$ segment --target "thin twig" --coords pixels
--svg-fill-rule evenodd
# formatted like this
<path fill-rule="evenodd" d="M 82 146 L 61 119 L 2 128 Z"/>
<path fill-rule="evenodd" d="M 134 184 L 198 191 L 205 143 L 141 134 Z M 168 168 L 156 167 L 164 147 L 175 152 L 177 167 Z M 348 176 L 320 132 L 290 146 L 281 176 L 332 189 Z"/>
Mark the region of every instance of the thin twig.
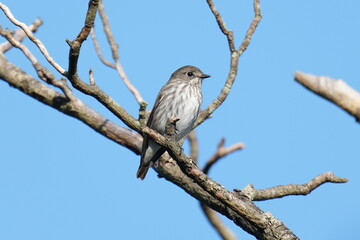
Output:
<path fill-rule="evenodd" d="M 29 38 L 39 49 L 48 62 L 61 74 L 62 74 L 63 76 L 66 71 L 53 59 L 44 45 L 41 41 L 34 36 L 32 32 L 25 23 L 23 23 L 17 20 L 6 5 L 0 2 L 0 8 L 11 22 L 22 29 Z"/>
<path fill-rule="evenodd" d="M 35 57 L 25 45 L 21 44 L 21 42 L 16 39 L 10 31 L 9 29 L 4 30 L 0 28 L 0 35 L 6 38 L 8 42 L 9 43 L 14 47 L 15 47 L 21 50 L 26 57 L 32 64 L 36 64 L 38 61 Z"/>
<path fill-rule="evenodd" d="M 262 201 L 271 199 L 280 198 L 287 196 L 294 195 L 307 195 L 320 186 L 325 183 L 345 183 L 350 179 L 334 176 L 333 172 L 327 172 L 317 176 L 306 184 L 295 184 L 281 185 L 265 189 L 255 189 L 253 185 L 248 185 L 242 190 L 234 189 L 234 191 L 246 196 L 253 201 Z"/>
<path fill-rule="evenodd" d="M 260 10 L 260 0 L 254 0 L 253 4 L 253 8 L 255 13 L 255 15 L 248 29 L 244 39 L 237 51 L 239 53 L 240 57 L 245 50 L 246 50 L 249 45 L 251 41 L 251 39 L 256 30 L 258 25 L 262 18 Z"/>
<path fill-rule="evenodd" d="M 116 68 L 115 64 L 112 63 L 103 57 L 100 46 L 96 37 L 95 30 L 96 29 L 92 28 L 90 35 L 92 39 L 97 55 L 103 64 L 114 69 L 116 69 Z"/>
<path fill-rule="evenodd" d="M 71 47 L 70 49 L 69 66 L 69 71 L 65 71 L 54 62 L 45 47 L 39 39 L 35 38 L 27 26 L 16 19 L 8 8 L 4 4 L 0 3 L 0 7 L 4 12 L 11 22 L 20 27 L 26 34 L 36 45 L 41 51 L 45 57 L 52 65 L 56 70 L 68 78 L 75 88 L 85 94 L 91 95 L 102 103 L 107 108 L 124 122 L 128 126 L 139 131 L 140 127 L 139 122 L 135 119 L 110 97 L 95 85 L 87 85 L 81 80 L 77 74 L 77 63 L 80 51 L 81 45 L 89 34 L 95 19 L 97 8 L 98 0 L 90 1 L 84 26 L 74 41 L 67 41 Z M 69 99 L 77 100 L 64 80 L 57 80 L 52 75 L 52 74 L 39 64 L 35 58 L 30 60 L 31 61 L 39 76 L 44 81 L 60 88 Z M 27 53 L 26 53 L 28 56 L 33 57 Z"/>
<path fill-rule="evenodd" d="M 120 61 L 119 56 L 118 45 L 117 45 L 112 32 L 110 28 L 110 25 L 106 14 L 104 8 L 103 2 L 101 1 L 100 0 L 98 11 L 103 24 L 104 31 L 111 50 L 112 55 L 115 62 L 115 68 L 128 89 L 134 96 L 139 105 L 147 105 L 146 101 L 143 99 L 140 93 L 131 82 L 127 76 L 123 67 Z"/>
<path fill-rule="evenodd" d="M 48 83 L 61 89 L 68 99 L 71 100 L 75 101 L 77 99 L 74 95 L 64 79 L 60 80 L 56 79 L 54 75 L 50 73 L 50 71 L 41 65 L 35 57 L 27 47 L 20 42 L 11 34 L 10 30 L 2 30 L 0 27 L 0 35 L 4 36 L 8 41 L 11 45 L 21 50 L 23 53 L 29 60 L 32 64 L 36 71 L 40 79 L 41 79 L 47 83 Z"/>
<path fill-rule="evenodd" d="M 71 41 L 67 39 L 66 41 L 70 47 L 69 56 L 69 61 L 68 70 L 65 74 L 66 77 L 71 81 L 73 80 L 76 75 L 77 77 L 77 69 L 78 59 L 80 54 L 80 50 L 82 46 L 82 44 L 87 38 L 90 33 L 90 32 L 94 25 L 95 17 L 96 19 L 96 14 L 98 7 L 99 0 L 91 0 L 88 5 L 88 9 L 86 14 L 84 26 L 82 28 L 80 32 L 77 36 L 73 41 Z"/>
<path fill-rule="evenodd" d="M 207 162 L 204 168 L 203 167 L 203 172 L 207 175 L 209 171 L 212 166 L 219 160 L 227 155 L 239 150 L 243 149 L 246 146 L 242 143 L 236 143 L 232 145 L 229 147 L 224 147 L 225 143 L 225 139 L 223 137 L 219 142 L 217 150 L 214 154 Z"/>
<path fill-rule="evenodd" d="M 102 104 L 117 117 L 123 121 L 128 127 L 135 130 L 139 132 L 141 129 L 140 122 L 138 121 L 132 116 L 120 105 L 95 84 L 88 84 L 81 80 L 77 73 L 77 66 L 81 48 L 82 44 L 89 35 L 94 23 L 98 6 L 99 0 L 91 0 L 86 14 L 85 23 L 80 32 L 77 36 L 74 41 L 67 40 L 70 47 L 69 56 L 69 65 L 68 70 L 65 75 L 71 83 L 75 88 L 83 93 L 91 96 L 98 100 Z"/>
<path fill-rule="evenodd" d="M 258 24 L 261 20 L 260 4 L 260 0 L 254 0 L 253 9 L 254 7 L 254 16 L 252 21 L 248 29 L 245 37 L 243 41 L 237 50 L 235 48 L 234 37 L 232 31 L 227 29 L 223 20 L 220 14 L 216 9 L 214 5 L 212 0 L 206 0 L 221 30 L 227 38 L 228 43 L 231 56 L 230 63 L 230 69 L 226 80 L 224 86 L 221 90 L 217 98 L 211 102 L 207 108 L 203 111 L 201 113 L 194 126 L 194 128 L 200 124 L 204 121 L 225 101 L 227 97 L 230 92 L 237 75 L 239 58 L 247 48 L 254 33 L 257 28 Z"/>
<path fill-rule="evenodd" d="M 212 0 L 207 0 L 207 3 L 210 8 L 210 9 L 215 17 L 217 22 L 220 29 L 227 38 L 230 51 L 233 52 L 235 52 L 236 51 L 235 46 L 233 33 L 231 30 L 227 29 L 226 25 L 218 10 L 216 8 Z"/>
<path fill-rule="evenodd" d="M 190 148 L 190 154 L 191 158 L 194 162 L 198 162 L 199 149 L 199 145 L 195 129 L 188 134 L 187 138 L 189 142 Z"/>
<path fill-rule="evenodd" d="M 356 118 L 357 122 L 360 122 L 360 93 L 346 84 L 345 82 L 339 79 L 334 79 L 329 77 L 319 76 L 312 75 L 299 72 L 295 72 L 295 80 L 311 91 L 335 104 Z"/>
<path fill-rule="evenodd" d="M 95 81 L 93 72 L 92 68 L 90 68 L 89 73 L 89 79 L 90 85 L 95 85 Z"/>
<path fill-rule="evenodd" d="M 16 29 L 13 34 L 14 38 L 20 42 L 22 42 L 25 37 L 27 36 L 23 30 L 21 29 Z M 36 32 L 39 27 L 43 24 L 42 20 L 39 18 L 37 18 L 32 24 L 28 26 L 29 30 L 33 32 Z M 0 52 L 3 53 L 4 53 L 11 49 L 13 46 L 10 42 L 6 41 L 6 42 L 0 44 Z"/>
<path fill-rule="evenodd" d="M 105 12 L 104 5 L 102 0 L 100 0 L 98 11 L 102 22 L 105 35 L 111 49 L 112 56 L 114 60 L 119 59 L 118 45 L 116 42 L 110 27 L 110 24 L 107 16 Z"/>

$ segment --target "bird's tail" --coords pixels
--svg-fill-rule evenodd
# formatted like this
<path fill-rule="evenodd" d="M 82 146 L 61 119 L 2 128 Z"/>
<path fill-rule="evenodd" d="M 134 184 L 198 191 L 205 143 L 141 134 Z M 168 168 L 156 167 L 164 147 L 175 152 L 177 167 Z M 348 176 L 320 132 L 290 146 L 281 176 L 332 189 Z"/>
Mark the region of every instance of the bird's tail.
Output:
<path fill-rule="evenodd" d="M 147 154 L 143 155 L 141 161 L 140 160 L 140 165 L 138 170 L 136 176 L 142 180 L 145 178 L 148 171 L 150 167 L 152 167 L 154 163 L 166 150 L 155 143 L 156 145 L 152 148 L 149 148 L 147 149 L 152 151 L 151 152 L 149 151 L 151 157 L 149 158 Z M 154 147 L 156 150 L 155 154 L 154 154 L 151 156 Z"/>
<path fill-rule="evenodd" d="M 142 179 L 140 180 L 144 180 L 144 178 L 145 178 L 148 171 L 150 167 L 150 164 L 141 164 L 138 169 L 136 176 L 136 177 Z"/>

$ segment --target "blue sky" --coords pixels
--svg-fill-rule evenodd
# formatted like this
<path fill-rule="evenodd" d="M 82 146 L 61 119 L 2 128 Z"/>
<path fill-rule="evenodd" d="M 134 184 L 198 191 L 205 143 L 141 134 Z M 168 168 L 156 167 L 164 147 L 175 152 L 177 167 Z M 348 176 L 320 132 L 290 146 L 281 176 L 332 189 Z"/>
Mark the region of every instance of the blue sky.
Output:
<path fill-rule="evenodd" d="M 238 77 L 226 102 L 197 130 L 200 143 L 200 166 L 213 154 L 220 138 L 225 136 L 227 145 L 240 141 L 246 143 L 246 149 L 222 160 L 210 171 L 210 176 L 230 190 L 252 184 L 258 189 L 283 184 L 303 184 L 322 172 L 333 171 L 338 176 L 350 178 L 347 184 L 325 184 L 307 196 L 290 197 L 258 203 L 264 211 L 268 211 L 281 220 L 302 239 L 354 239 L 360 212 L 358 205 L 360 178 L 359 173 L 360 139 L 360 127 L 352 117 L 334 105 L 308 91 L 293 80 L 293 75 L 296 70 L 342 79 L 356 89 L 360 89 L 358 73 L 360 49 L 359 18 L 360 1 L 262 1 L 263 18 L 248 49 L 240 59 Z M 194 239 L 219 239 L 204 217 L 196 201 L 174 185 L 161 179 L 151 170 L 143 183 L 135 178 L 139 157 L 99 135 L 77 120 L 64 115 L 34 100 L 0 80 L 1 137 L 0 145 L 0 239 L 16 240 L 21 239 Z M 175 69 L 186 64 L 195 65 L 213 77 L 203 83 L 204 106 L 217 97 L 227 75 L 229 60 L 226 40 L 220 31 L 205 1 L 164 1 L 106 1 L 105 5 L 115 37 L 120 47 L 121 60 L 130 79 L 149 103 L 149 110 L 158 91 Z M 49 1 L 5 0 L 19 20 L 30 24 L 38 15 L 45 23 L 36 34 L 44 43 L 56 61 L 67 68 L 68 48 L 65 39 L 74 39 L 82 26 L 88 1 L 62 1 L 60 5 Z M 101 64 L 95 55 L 91 39 L 84 43 L 79 62 L 79 73 L 85 81 L 89 68 L 93 68 L 97 84 L 136 117 L 138 106 L 115 72 Z M 240 44 L 253 15 L 251 1 L 229 1 L 214 1 L 230 29 L 234 30 L 237 44 Z M 34 75 L 30 63 L 14 48 L 7 55 L 8 59 Z M 92 99 L 77 93 L 81 99 L 113 121 L 123 124 Z M 111 58 L 98 19 L 96 29 L 105 56 Z M 254 239 L 229 221 L 224 220 L 240 239 Z M 0 14 L 0 24 L 4 27 L 14 27 Z M 26 45 L 44 62 L 35 47 L 27 40 Z"/>

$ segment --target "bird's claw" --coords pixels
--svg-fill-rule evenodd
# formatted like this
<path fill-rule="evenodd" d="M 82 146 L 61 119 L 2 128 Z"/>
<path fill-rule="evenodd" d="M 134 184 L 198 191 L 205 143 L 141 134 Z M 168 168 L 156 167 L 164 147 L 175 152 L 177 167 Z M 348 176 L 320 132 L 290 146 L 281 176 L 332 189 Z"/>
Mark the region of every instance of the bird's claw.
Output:
<path fill-rule="evenodd" d="M 174 129 L 175 134 L 178 134 L 179 132 L 179 131 L 176 127 L 176 125 Z"/>

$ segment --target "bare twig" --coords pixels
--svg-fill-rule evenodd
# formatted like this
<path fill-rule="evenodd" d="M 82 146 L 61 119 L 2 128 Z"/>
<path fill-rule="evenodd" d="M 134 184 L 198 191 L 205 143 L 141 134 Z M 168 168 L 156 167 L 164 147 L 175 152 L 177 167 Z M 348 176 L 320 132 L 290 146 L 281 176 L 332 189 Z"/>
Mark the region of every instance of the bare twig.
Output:
<path fill-rule="evenodd" d="M 188 134 L 187 138 L 189 142 L 190 148 L 190 154 L 191 158 L 194 162 L 198 162 L 199 148 L 198 140 L 196 135 L 196 131 L 194 130 Z"/>
<path fill-rule="evenodd" d="M 255 13 L 255 15 L 248 29 L 244 39 L 237 51 L 239 53 L 240 57 L 245 50 L 246 50 L 249 45 L 251 41 L 251 39 L 256 30 L 258 25 L 262 18 L 260 10 L 260 0 L 254 0 L 253 4 L 253 8 Z"/>
<path fill-rule="evenodd" d="M 246 146 L 242 143 L 236 143 L 229 147 L 224 147 L 225 141 L 225 140 L 223 137 L 219 142 L 217 150 L 213 156 L 208 160 L 204 168 L 203 167 L 203 172 L 207 175 L 210 169 L 217 161 L 231 153 L 242 149 Z"/>
<path fill-rule="evenodd" d="M 89 79 L 90 85 L 95 85 L 95 81 L 93 72 L 92 68 L 90 68 L 89 73 Z"/>
<path fill-rule="evenodd" d="M 36 45 L 41 51 L 50 64 L 59 72 L 68 78 L 75 88 L 86 94 L 93 96 L 112 112 L 126 123 L 131 128 L 139 130 L 139 123 L 119 105 L 111 98 L 95 85 L 88 85 L 81 81 L 77 74 L 77 64 L 81 45 L 89 34 L 94 22 L 97 10 L 98 0 L 90 1 L 84 26 L 74 41 L 67 41 L 71 47 L 70 50 L 69 67 L 67 72 L 60 67 L 52 58 L 41 41 L 34 36 L 26 25 L 17 20 L 12 14 L 11 12 L 4 4 L 0 3 L 0 7 L 11 22 L 20 27 L 21 27 L 26 34 Z M 51 84 L 59 84 L 59 87 L 65 91 L 66 96 L 71 96 L 71 91 L 63 84 L 67 84 L 63 81 L 55 81 Z M 44 76 L 48 76 L 47 72 Z M 38 74 L 42 72 L 39 70 Z"/>
<path fill-rule="evenodd" d="M 66 76 L 75 88 L 83 93 L 91 96 L 98 100 L 101 103 L 116 116 L 122 120 L 128 127 L 137 131 L 140 131 L 140 123 L 133 117 L 121 106 L 113 99 L 109 96 L 95 84 L 87 84 L 81 80 L 77 73 L 77 69 L 78 59 L 80 54 L 80 50 L 83 42 L 89 35 L 94 23 L 98 6 L 99 0 L 91 0 L 89 3 L 84 25 L 77 37 L 72 41 L 69 40 L 67 41 L 70 47 L 69 56 L 69 66 L 67 71 Z"/>
<path fill-rule="evenodd" d="M 98 11 L 103 24 L 104 31 L 112 53 L 112 56 L 115 62 L 115 68 L 128 89 L 134 96 L 139 105 L 147 105 L 146 101 L 143 99 L 140 93 L 130 81 L 126 74 L 124 69 L 119 59 L 119 55 L 118 46 L 111 31 L 109 22 L 106 14 L 104 8 L 103 2 L 101 1 L 100 0 Z M 113 67 L 112 64 L 106 64 L 105 62 L 109 63 L 108 61 L 104 61 L 102 60 L 107 66 Z M 99 52 L 101 51 L 97 51 L 100 58 Z"/>
<path fill-rule="evenodd" d="M 17 20 L 13 15 L 8 7 L 4 4 L 0 2 L 0 8 L 11 22 L 22 29 L 29 38 L 39 49 L 46 59 L 59 73 L 63 75 L 66 71 L 57 63 L 55 61 L 51 56 L 46 48 L 42 42 L 34 36 L 32 32 L 27 25 Z"/>
<path fill-rule="evenodd" d="M 73 41 L 67 40 L 69 39 L 66 40 L 70 47 L 69 58 L 69 63 L 68 70 L 65 74 L 65 76 L 69 78 L 70 82 L 75 75 L 77 75 L 77 68 L 78 60 L 80 53 L 80 51 L 82 44 L 87 38 L 91 30 L 94 25 L 96 14 L 98 8 L 99 0 L 90 0 L 89 3 L 87 12 L 84 25 L 81 30 L 77 37 Z"/>
<path fill-rule="evenodd" d="M 327 172 L 319 175 L 306 184 L 295 184 L 281 185 L 273 187 L 266 189 L 260 189 L 258 190 L 253 187 L 253 185 L 248 185 L 242 190 L 235 189 L 236 192 L 246 195 L 250 200 L 255 201 L 262 201 L 276 198 L 280 198 L 291 195 L 307 195 L 311 193 L 315 189 L 325 183 L 346 183 L 349 179 L 345 178 L 341 178 L 336 176 L 331 172 Z"/>
<path fill-rule="evenodd" d="M 223 19 L 219 12 L 216 8 L 212 0 L 207 0 L 207 3 L 210 9 L 215 17 L 217 22 L 220 29 L 227 38 L 230 51 L 233 52 L 237 51 L 236 50 L 234 40 L 233 32 L 227 28 Z"/>
<path fill-rule="evenodd" d="M 111 30 L 109 21 L 107 16 L 105 12 L 104 5 L 102 0 L 100 0 L 98 11 L 102 22 L 105 35 L 111 49 L 112 56 L 114 60 L 119 59 L 118 45 L 117 44 Z"/>
<path fill-rule="evenodd" d="M 97 55 L 103 64 L 112 68 L 116 69 L 116 68 L 115 64 L 112 63 L 103 57 L 100 47 L 100 46 L 96 37 L 95 30 L 96 29 L 92 28 L 90 35 L 92 39 Z"/>
<path fill-rule="evenodd" d="M 48 83 L 61 89 L 66 96 L 71 100 L 75 100 L 76 98 L 73 94 L 70 88 L 67 86 L 66 81 L 56 79 L 54 75 L 50 73 L 50 71 L 41 65 L 35 57 L 28 48 L 19 41 L 11 34 L 10 30 L 2 30 L 0 27 L 0 35 L 1 35 L 6 38 L 11 45 L 21 50 L 23 53 L 29 60 L 30 61 L 37 72 L 38 76 L 43 80 Z"/>
<path fill-rule="evenodd" d="M 25 37 L 27 36 L 23 30 L 21 29 L 16 29 L 13 34 L 14 37 L 17 41 L 22 42 Z M 39 27 L 43 24 L 42 20 L 39 18 L 37 18 L 32 24 L 28 26 L 29 30 L 33 32 L 36 32 Z M 0 52 L 3 53 L 7 52 L 7 51 L 13 47 L 13 46 L 9 41 L 0 44 Z"/>
<path fill-rule="evenodd" d="M 300 83 L 305 87 L 313 92 L 335 104 L 356 118 L 357 121 L 360 122 L 360 93 L 355 90 L 349 86 L 343 81 L 339 79 L 334 79 L 329 77 L 319 76 L 312 75 L 299 72 L 295 72 L 295 80 Z"/>
<path fill-rule="evenodd" d="M 230 64 L 230 69 L 224 86 L 221 90 L 219 96 L 214 100 L 209 105 L 204 111 L 202 111 L 194 126 L 194 128 L 200 124 L 204 121 L 225 101 L 227 97 L 230 92 L 236 77 L 238 69 L 238 64 L 239 58 L 247 48 L 249 46 L 251 38 L 253 35 L 261 19 L 260 4 L 260 0 L 254 0 L 253 9 L 254 7 L 254 17 L 247 31 L 245 38 L 237 50 L 235 48 L 234 37 L 232 31 L 226 28 L 225 23 L 220 14 L 215 7 L 212 0 L 206 0 L 221 30 L 227 38 L 231 55 Z"/>
<path fill-rule="evenodd" d="M 17 40 L 10 31 L 9 29 L 4 30 L 0 28 L 0 35 L 6 38 L 11 45 L 21 50 L 23 53 L 29 60 L 32 64 L 36 64 L 38 61 L 35 57 L 29 50 L 26 46 L 20 43 L 21 42 Z"/>

